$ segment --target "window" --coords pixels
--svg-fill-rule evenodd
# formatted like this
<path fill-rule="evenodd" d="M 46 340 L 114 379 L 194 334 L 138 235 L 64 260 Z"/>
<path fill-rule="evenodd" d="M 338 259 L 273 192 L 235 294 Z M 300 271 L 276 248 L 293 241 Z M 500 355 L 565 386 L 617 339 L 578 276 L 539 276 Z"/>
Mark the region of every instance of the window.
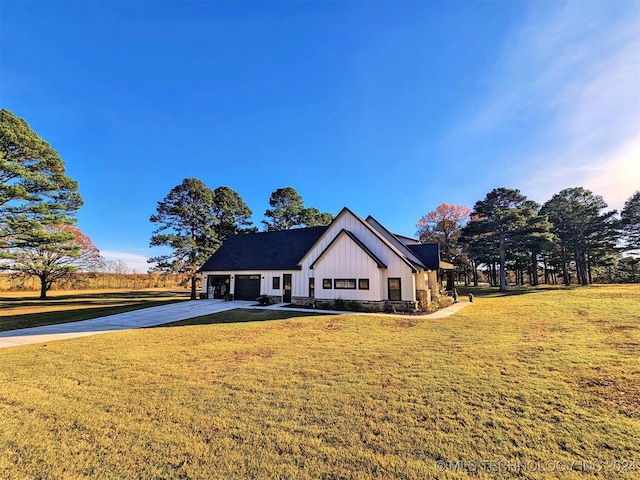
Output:
<path fill-rule="evenodd" d="M 272 280 L 272 289 L 277 290 L 281 289 L 280 288 L 280 277 L 273 277 Z"/>
<path fill-rule="evenodd" d="M 356 279 L 334 279 L 334 288 L 337 289 L 356 289 Z"/>
<path fill-rule="evenodd" d="M 332 289 L 332 280 L 330 279 L 323 279 L 323 289 Z"/>
<path fill-rule="evenodd" d="M 388 299 L 391 301 L 401 301 L 401 278 L 388 278 Z"/>
<path fill-rule="evenodd" d="M 358 282 L 358 289 L 363 290 L 369 290 L 369 279 L 359 279 Z"/>
<path fill-rule="evenodd" d="M 311 298 L 315 298 L 315 279 L 313 278 L 309 278 L 309 297 Z"/>

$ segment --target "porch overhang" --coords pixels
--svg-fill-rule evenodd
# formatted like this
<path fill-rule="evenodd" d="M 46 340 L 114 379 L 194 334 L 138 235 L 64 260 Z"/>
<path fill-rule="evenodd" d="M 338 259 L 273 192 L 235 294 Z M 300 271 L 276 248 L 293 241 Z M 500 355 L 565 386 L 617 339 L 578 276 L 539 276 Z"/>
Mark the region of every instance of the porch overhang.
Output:
<path fill-rule="evenodd" d="M 454 270 L 454 268 L 455 268 L 453 264 L 442 260 L 440 260 L 439 263 L 439 268 L 445 270 Z"/>

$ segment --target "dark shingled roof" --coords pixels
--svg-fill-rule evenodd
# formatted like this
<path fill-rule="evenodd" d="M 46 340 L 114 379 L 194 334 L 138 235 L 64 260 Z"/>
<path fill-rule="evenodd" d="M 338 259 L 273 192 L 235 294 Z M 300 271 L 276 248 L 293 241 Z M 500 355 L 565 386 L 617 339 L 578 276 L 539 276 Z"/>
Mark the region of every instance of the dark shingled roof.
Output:
<path fill-rule="evenodd" d="M 411 245 L 407 245 L 407 248 L 415 254 L 423 263 L 426 268 L 430 270 L 438 270 L 440 266 L 440 259 L 439 244 L 435 243 L 428 243 L 430 244 Z"/>
<path fill-rule="evenodd" d="M 231 237 L 206 261 L 199 271 L 227 271 L 250 270 L 286 270 L 295 269 L 302 258 L 326 230 L 327 226 L 268 232 L 239 234 Z"/>

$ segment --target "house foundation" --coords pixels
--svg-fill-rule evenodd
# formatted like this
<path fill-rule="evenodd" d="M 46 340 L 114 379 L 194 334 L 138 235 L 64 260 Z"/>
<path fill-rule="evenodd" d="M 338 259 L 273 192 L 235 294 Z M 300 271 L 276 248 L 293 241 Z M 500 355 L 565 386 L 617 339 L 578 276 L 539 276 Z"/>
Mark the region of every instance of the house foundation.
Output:
<path fill-rule="evenodd" d="M 332 310 L 341 310 L 367 312 L 378 312 L 393 313 L 397 312 L 406 313 L 412 313 L 418 311 L 418 301 L 368 301 L 341 299 L 320 299 L 308 297 L 292 297 L 292 304 L 305 307 L 312 308 Z"/>

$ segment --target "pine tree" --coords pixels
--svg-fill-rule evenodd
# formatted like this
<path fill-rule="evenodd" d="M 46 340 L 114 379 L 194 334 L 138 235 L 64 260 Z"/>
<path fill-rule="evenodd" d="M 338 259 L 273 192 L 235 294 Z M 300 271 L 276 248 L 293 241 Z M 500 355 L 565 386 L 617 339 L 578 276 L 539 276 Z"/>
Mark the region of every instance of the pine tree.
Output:
<path fill-rule="evenodd" d="M 268 219 L 262 221 L 265 231 L 289 230 L 295 228 L 310 227 L 327 225 L 333 221 L 333 215 L 325 212 L 321 212 L 315 207 L 305 208 L 302 198 L 295 188 L 291 187 L 284 187 L 276 190 L 272 193 L 269 200 L 269 204 L 272 208 L 266 210 L 264 215 Z"/>
<path fill-rule="evenodd" d="M 633 250 L 640 249 L 640 191 L 636 191 L 625 203 L 623 210 L 621 212 L 621 216 L 624 240 L 628 250 Z"/>
<path fill-rule="evenodd" d="M 615 248 L 615 244 L 619 236 L 619 230 L 615 219 L 616 211 L 612 211 L 601 213 L 607 206 L 602 197 L 580 187 L 565 189 L 553 196 L 542 208 L 541 213 L 547 216 L 553 226 L 552 230 L 559 240 L 561 261 L 563 268 L 564 283 L 569 285 L 570 281 L 568 270 L 571 259 L 575 262 L 576 271 L 579 283 L 583 285 L 591 284 L 590 273 L 590 266 L 593 260 L 603 256 L 603 252 Z"/>
<path fill-rule="evenodd" d="M 504 188 L 497 188 L 488 193 L 484 199 L 475 203 L 471 216 L 471 222 L 464 228 L 463 233 L 466 245 L 473 245 L 473 249 L 478 249 L 479 245 L 484 244 L 484 253 L 497 252 L 499 268 L 499 283 L 500 291 L 505 292 L 507 288 L 506 276 L 507 260 L 507 254 L 510 249 L 516 251 L 526 235 L 535 231 L 534 221 L 539 205 L 529 200 L 517 190 Z"/>
<path fill-rule="evenodd" d="M 153 269 L 157 271 L 185 274 L 189 276 L 191 285 L 191 299 L 196 299 L 197 270 L 209 257 L 217 249 L 220 244 L 216 229 L 218 222 L 215 205 L 215 193 L 200 180 L 193 178 L 188 178 L 172 189 L 163 201 L 157 203 L 157 213 L 150 217 L 150 222 L 158 224 L 158 228 L 154 231 L 150 241 L 150 246 L 163 246 L 171 248 L 171 253 L 151 258 L 148 262 L 157 264 Z"/>

